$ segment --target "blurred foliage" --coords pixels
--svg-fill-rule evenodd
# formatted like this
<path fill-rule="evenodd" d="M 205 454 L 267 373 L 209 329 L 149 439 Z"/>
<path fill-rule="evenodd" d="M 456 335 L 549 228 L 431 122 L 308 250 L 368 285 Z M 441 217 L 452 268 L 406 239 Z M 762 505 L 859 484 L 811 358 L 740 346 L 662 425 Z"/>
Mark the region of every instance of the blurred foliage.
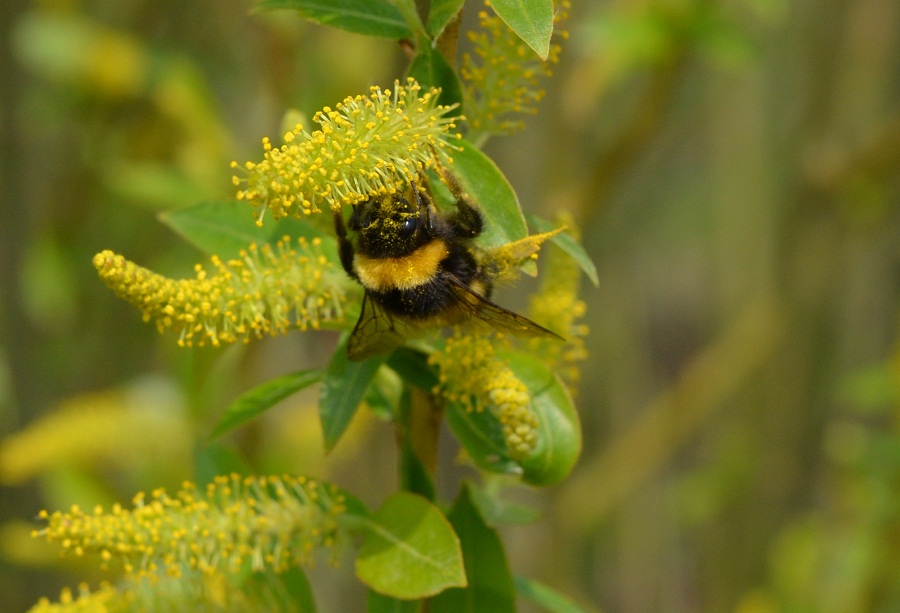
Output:
<path fill-rule="evenodd" d="M 574 212 L 601 283 L 587 294 L 589 335 L 580 393 L 586 451 L 570 482 L 551 492 L 513 491 L 514 496 L 542 507 L 546 519 L 534 530 L 503 529 L 513 569 L 607 611 L 863 612 L 900 609 L 897 538 L 900 465 L 898 322 L 900 248 L 900 6 L 892 0 L 833 0 L 795 5 L 777 0 L 614 0 L 575 3 L 554 86 L 522 133 L 487 145 L 527 207 L 551 219 L 560 208 Z M 331 343 L 298 335 L 216 352 L 173 348 L 96 280 L 90 257 L 106 246 L 167 274 L 191 275 L 179 265 L 197 255 L 154 217 L 161 211 L 231 194 L 229 160 L 253 158 L 260 135 L 280 132 L 285 107 L 304 114 L 393 78 L 402 53 L 390 43 L 299 22 L 289 14 L 252 12 L 248 1 L 175 3 L 10 0 L 1 7 L 0 170 L 0 455 L 6 454 L 0 486 L 0 588 L 5 610 L 17 612 L 91 572 L 28 541 L 23 521 L 42 509 L 108 503 L 143 488 L 182 481 L 190 463 L 242 466 L 224 445 L 194 446 L 231 399 L 265 379 L 323 362 Z M 380 422 L 368 416 L 324 460 L 313 400 L 301 393 L 231 440 L 262 472 L 310 472 L 336 480 L 371 500 L 393 479 L 393 450 Z M 332 572 L 313 577 L 324 610 L 360 610 L 365 597 Z M 46 449 L 28 445 L 27 436 L 44 427 L 60 442 Z"/>

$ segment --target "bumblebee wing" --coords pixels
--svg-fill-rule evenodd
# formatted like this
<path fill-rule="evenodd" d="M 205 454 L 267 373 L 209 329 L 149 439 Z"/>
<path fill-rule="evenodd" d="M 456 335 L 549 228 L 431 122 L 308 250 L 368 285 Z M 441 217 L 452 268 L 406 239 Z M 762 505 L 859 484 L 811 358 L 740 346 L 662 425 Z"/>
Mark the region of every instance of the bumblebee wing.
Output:
<path fill-rule="evenodd" d="M 361 361 L 378 354 L 387 353 L 398 347 L 415 334 L 408 330 L 404 322 L 386 311 L 366 293 L 363 298 L 361 314 L 349 339 L 347 349 L 349 358 L 354 361 Z"/>
<path fill-rule="evenodd" d="M 499 305 L 479 294 L 454 277 L 452 283 L 453 292 L 463 311 L 470 315 L 471 317 L 487 324 L 491 327 L 523 338 L 547 337 L 565 341 L 563 337 L 531 320 L 526 317 Z"/>

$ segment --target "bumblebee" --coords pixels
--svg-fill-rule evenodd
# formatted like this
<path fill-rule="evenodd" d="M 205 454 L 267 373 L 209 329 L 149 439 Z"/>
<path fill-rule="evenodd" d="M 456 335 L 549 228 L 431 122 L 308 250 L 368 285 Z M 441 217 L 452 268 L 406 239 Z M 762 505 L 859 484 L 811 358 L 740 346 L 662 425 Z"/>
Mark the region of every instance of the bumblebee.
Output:
<path fill-rule="evenodd" d="M 348 356 L 355 361 L 391 351 L 410 338 L 416 338 L 433 329 L 469 321 L 482 323 L 518 336 L 562 338 L 556 334 L 525 317 L 496 304 L 489 299 L 492 288 L 491 278 L 476 256 L 474 241 L 484 229 L 484 219 L 479 209 L 453 180 L 450 186 L 456 200 L 456 210 L 443 214 L 437 211 L 430 197 L 411 182 L 412 203 L 402 194 L 370 199 L 355 205 L 348 225 L 340 211 L 335 212 L 334 219 L 341 263 L 349 276 L 359 282 L 365 290 L 361 313 L 348 344 Z M 357 235 L 354 243 L 348 236 L 347 225 Z"/>

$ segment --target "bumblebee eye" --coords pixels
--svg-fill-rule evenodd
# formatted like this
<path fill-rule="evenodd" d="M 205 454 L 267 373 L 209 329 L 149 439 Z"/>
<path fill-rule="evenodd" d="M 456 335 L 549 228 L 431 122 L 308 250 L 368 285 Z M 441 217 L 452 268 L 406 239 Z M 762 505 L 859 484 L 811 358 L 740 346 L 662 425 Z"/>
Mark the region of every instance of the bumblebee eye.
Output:
<path fill-rule="evenodd" d="M 414 234 L 418 227 L 418 217 L 409 216 L 403 221 L 401 225 L 400 231 L 403 236 L 410 236 Z"/>

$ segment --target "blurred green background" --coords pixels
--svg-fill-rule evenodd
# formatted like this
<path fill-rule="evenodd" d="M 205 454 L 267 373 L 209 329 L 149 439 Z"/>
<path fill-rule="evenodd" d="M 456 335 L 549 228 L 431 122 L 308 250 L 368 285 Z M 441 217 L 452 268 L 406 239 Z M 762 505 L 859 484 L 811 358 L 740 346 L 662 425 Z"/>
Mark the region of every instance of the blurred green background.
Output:
<path fill-rule="evenodd" d="M 574 2 L 560 64 L 525 132 L 488 142 L 486 149 L 514 184 L 525 209 L 552 218 L 560 209 L 572 212 L 599 271 L 600 286 L 583 285 L 591 331 L 578 401 L 586 436 L 583 458 L 570 480 L 547 491 L 517 493 L 544 513 L 540 523 L 505 530 L 513 571 L 545 581 L 588 608 L 611 612 L 851 612 L 900 610 L 900 354 L 897 343 L 900 284 L 900 4 L 893 0 L 611 0 Z M 95 562 L 64 558 L 27 535 L 39 510 L 128 500 L 137 492 L 194 478 L 194 458 L 225 450 L 195 447 L 226 403 L 248 387 L 282 373 L 325 362 L 333 337 L 325 333 L 296 334 L 219 351 L 181 350 L 102 286 L 90 262 L 105 247 L 162 273 L 186 276 L 203 257 L 155 218 L 161 210 L 233 195 L 228 163 L 259 158 L 261 137 L 280 135 L 286 110 L 307 114 L 401 75 L 405 62 L 396 45 L 302 22 L 289 13 L 253 13 L 250 0 L 148 1 L 5 0 L 0 7 L 0 591 L 3 612 L 24 611 L 42 595 L 56 598 L 61 586 L 101 579 Z M 375 505 L 396 487 L 391 429 L 374 419 L 362 417 L 332 455 L 323 460 L 312 395 L 300 395 L 232 439 L 259 472 L 297 472 L 329 478 Z M 339 571 L 323 566 L 312 573 L 322 611 L 361 610 L 363 595 L 347 561 Z M 524 305 L 524 296 L 510 293 L 504 303 Z"/>

